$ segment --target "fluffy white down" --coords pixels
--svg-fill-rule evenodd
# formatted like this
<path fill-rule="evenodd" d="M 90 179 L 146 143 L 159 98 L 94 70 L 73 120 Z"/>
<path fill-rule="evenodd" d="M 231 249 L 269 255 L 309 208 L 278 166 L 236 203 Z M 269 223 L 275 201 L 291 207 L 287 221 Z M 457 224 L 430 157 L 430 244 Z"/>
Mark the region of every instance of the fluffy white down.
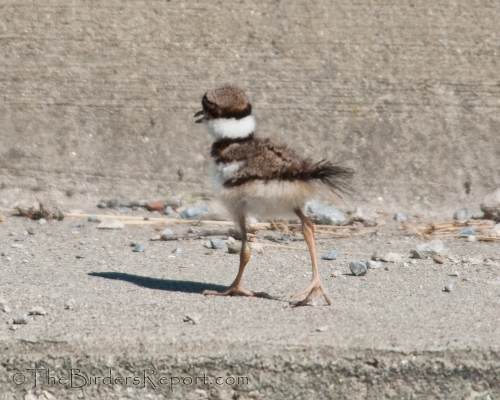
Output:
<path fill-rule="evenodd" d="M 240 119 L 230 118 L 229 119 L 223 118 L 211 120 L 205 120 L 204 123 L 209 133 L 215 140 L 243 138 L 251 134 L 255 129 L 256 124 L 253 115 L 248 116 Z"/>
<path fill-rule="evenodd" d="M 213 186 L 217 194 L 220 190 L 225 182 L 233 177 L 234 173 L 245 163 L 242 161 L 238 162 L 226 163 L 213 163 Z"/>

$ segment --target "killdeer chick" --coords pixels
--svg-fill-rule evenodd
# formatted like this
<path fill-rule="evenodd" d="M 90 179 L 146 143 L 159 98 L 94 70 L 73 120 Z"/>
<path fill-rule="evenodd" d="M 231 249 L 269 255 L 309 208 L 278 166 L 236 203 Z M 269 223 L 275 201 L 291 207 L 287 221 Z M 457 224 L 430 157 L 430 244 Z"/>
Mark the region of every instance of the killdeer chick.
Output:
<path fill-rule="evenodd" d="M 259 295 L 244 288 L 241 283 L 244 270 L 250 258 L 251 250 L 248 244 L 245 226 L 248 215 L 264 218 L 286 217 L 296 215 L 301 220 L 303 234 L 309 250 L 312 263 L 312 281 L 307 287 L 293 295 L 294 299 L 307 294 L 307 297 L 296 305 L 304 305 L 321 293 L 330 306 L 331 301 L 320 279 L 316 258 L 313 223 L 307 218 L 304 212 L 306 202 L 315 196 L 322 183 L 337 194 L 347 187 L 347 181 L 354 172 L 350 169 L 336 165 L 326 160 L 317 162 L 302 157 L 295 151 L 283 145 L 274 143 L 268 139 L 254 138 L 255 120 L 251 114 L 252 108 L 244 92 L 235 87 L 227 86 L 206 92 L 202 100 L 203 109 L 195 114 L 197 123 L 203 123 L 214 140 L 211 152 L 214 163 L 214 186 L 217 195 L 230 212 L 241 231 L 242 243 L 238 275 L 227 290 L 222 292 L 207 290 L 203 294 L 224 296 L 241 294 L 248 296 Z"/>

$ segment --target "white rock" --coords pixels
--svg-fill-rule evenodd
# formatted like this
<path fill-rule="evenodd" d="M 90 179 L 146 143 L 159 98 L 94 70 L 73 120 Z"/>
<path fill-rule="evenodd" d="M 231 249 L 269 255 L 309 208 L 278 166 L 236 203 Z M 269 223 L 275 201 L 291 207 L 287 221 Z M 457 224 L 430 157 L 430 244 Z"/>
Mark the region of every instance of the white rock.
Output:
<path fill-rule="evenodd" d="M 192 324 L 199 324 L 201 321 L 201 315 L 197 313 L 190 313 L 185 316 L 184 322 L 188 322 Z"/>
<path fill-rule="evenodd" d="M 400 262 L 402 261 L 402 257 L 400 254 L 391 252 L 381 256 L 380 259 L 385 262 L 393 262 L 395 263 Z"/>
<path fill-rule="evenodd" d="M 425 258 L 434 255 L 438 255 L 442 253 L 444 248 L 443 244 L 440 239 L 435 239 L 430 242 L 418 244 L 415 248 L 411 253 L 413 258 Z"/>
<path fill-rule="evenodd" d="M 337 278 L 342 276 L 342 273 L 338 270 L 333 270 L 331 274 L 331 276 Z"/>
<path fill-rule="evenodd" d="M 382 267 L 382 262 L 372 260 L 368 260 L 366 263 L 368 268 L 371 269 L 377 269 Z"/>
<path fill-rule="evenodd" d="M 125 225 L 124 226 L 123 222 L 117 219 L 106 219 L 101 222 L 97 227 L 99 229 L 123 229 Z"/>
<path fill-rule="evenodd" d="M 39 306 L 35 306 L 30 310 L 29 315 L 47 315 L 47 312 L 43 307 Z"/>
<path fill-rule="evenodd" d="M 75 299 L 71 298 L 65 303 L 64 308 L 68 310 L 72 310 L 75 309 L 76 303 Z"/>

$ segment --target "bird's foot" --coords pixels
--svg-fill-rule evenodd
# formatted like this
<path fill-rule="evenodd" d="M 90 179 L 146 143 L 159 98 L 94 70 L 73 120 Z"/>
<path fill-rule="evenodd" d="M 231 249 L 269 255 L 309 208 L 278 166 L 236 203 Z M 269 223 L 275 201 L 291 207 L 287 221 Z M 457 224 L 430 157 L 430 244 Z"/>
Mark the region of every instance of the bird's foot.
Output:
<path fill-rule="evenodd" d="M 207 290 L 203 291 L 204 296 L 205 295 L 227 296 L 232 296 L 241 295 L 250 297 L 254 296 L 254 293 L 240 286 L 230 286 L 226 291 L 220 292 L 212 290 Z"/>
<path fill-rule="evenodd" d="M 294 294 L 292 297 L 295 298 L 299 297 L 308 293 L 307 297 L 303 300 L 295 304 L 295 306 L 304 306 L 308 304 L 313 298 L 321 294 L 324 296 L 326 302 L 330 305 L 332 304 L 331 300 L 326 290 L 320 280 L 313 278 L 310 284 L 304 289 Z"/>

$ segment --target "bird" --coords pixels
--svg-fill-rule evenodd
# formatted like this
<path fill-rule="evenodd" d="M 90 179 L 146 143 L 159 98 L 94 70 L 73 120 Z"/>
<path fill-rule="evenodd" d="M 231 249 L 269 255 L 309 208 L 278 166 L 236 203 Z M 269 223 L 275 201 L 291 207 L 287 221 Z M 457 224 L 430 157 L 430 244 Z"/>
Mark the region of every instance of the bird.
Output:
<path fill-rule="evenodd" d="M 320 278 L 317 264 L 314 237 L 314 225 L 306 215 L 306 203 L 315 197 L 322 185 L 340 196 L 350 189 L 349 183 L 354 171 L 350 168 L 333 163 L 325 159 L 317 161 L 302 156 L 296 151 L 286 145 L 255 136 L 256 124 L 249 99 L 243 90 L 233 85 L 226 85 L 207 91 L 202 98 L 202 109 L 194 114 L 195 122 L 203 124 L 213 140 L 211 151 L 213 170 L 213 187 L 216 195 L 230 213 L 241 233 L 242 244 L 240 254 L 238 274 L 232 284 L 224 291 L 205 290 L 202 294 L 209 295 L 228 296 L 241 295 L 258 297 L 260 293 L 255 293 L 245 288 L 241 283 L 245 268 L 251 257 L 251 249 L 249 245 L 246 230 L 246 222 L 249 216 L 270 219 L 281 217 L 297 216 L 301 222 L 302 232 L 309 251 L 312 267 L 312 279 L 308 286 L 294 294 L 291 298 L 298 298 L 306 295 L 305 299 L 296 303 L 297 307 L 305 305 L 317 296 L 322 294 L 328 305 L 333 304 Z"/>

